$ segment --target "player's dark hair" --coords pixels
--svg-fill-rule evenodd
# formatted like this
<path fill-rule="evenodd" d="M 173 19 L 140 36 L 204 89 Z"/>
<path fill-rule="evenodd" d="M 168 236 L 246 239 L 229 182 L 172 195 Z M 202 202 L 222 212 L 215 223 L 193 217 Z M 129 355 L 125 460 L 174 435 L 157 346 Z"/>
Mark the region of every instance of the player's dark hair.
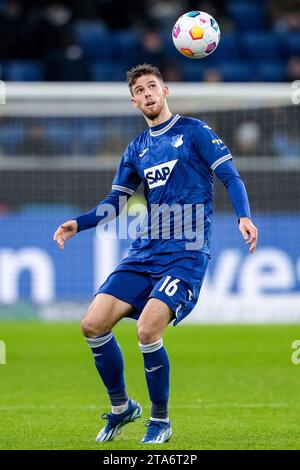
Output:
<path fill-rule="evenodd" d="M 144 63 L 145 64 L 140 64 L 134 67 L 127 71 L 126 75 L 127 79 L 127 82 L 131 93 L 132 95 L 132 88 L 139 77 L 146 75 L 153 75 L 157 77 L 163 84 L 163 79 L 162 75 L 158 68 L 150 64 Z"/>

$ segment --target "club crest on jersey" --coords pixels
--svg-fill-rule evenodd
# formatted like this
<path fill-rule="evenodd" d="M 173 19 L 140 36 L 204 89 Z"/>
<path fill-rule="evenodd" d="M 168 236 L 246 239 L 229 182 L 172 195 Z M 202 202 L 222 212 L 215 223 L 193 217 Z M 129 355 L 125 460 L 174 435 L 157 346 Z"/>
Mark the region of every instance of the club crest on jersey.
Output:
<path fill-rule="evenodd" d="M 172 160 L 149 168 L 144 170 L 144 174 L 146 179 L 148 183 L 149 189 L 155 188 L 156 187 L 165 185 L 169 178 L 174 167 L 178 160 L 177 158 L 176 160 Z"/>
<path fill-rule="evenodd" d="M 171 145 L 176 148 L 177 148 L 183 144 L 183 135 L 177 135 L 172 137 Z"/>

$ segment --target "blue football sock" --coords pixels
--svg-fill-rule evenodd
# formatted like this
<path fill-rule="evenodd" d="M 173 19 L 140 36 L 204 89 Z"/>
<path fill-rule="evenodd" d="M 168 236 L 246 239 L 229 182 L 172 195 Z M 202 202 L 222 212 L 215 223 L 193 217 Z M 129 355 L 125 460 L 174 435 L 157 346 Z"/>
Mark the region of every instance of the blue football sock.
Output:
<path fill-rule="evenodd" d="M 126 391 L 124 377 L 124 364 L 122 354 L 119 345 L 111 332 L 95 338 L 85 338 L 91 349 L 94 357 L 96 367 L 103 382 L 107 390 L 110 400 L 112 406 L 120 406 L 127 402 L 128 398 Z"/>
<path fill-rule="evenodd" d="M 164 419 L 168 418 L 169 381 L 170 367 L 168 356 L 163 344 L 162 338 L 160 340 L 154 343 L 144 345 L 139 343 L 139 347 L 143 354 L 146 378 L 150 399 L 152 403 L 151 412 L 151 418 Z"/>

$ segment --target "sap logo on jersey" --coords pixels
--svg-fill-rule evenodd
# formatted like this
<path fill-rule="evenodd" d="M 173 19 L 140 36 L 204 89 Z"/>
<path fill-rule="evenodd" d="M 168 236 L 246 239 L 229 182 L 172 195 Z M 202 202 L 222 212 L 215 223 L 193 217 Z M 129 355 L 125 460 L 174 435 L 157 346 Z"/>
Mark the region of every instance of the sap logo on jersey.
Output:
<path fill-rule="evenodd" d="M 168 180 L 173 169 L 178 160 L 177 158 L 176 160 L 172 160 L 159 165 L 154 166 L 150 168 L 144 170 L 144 175 L 147 180 L 149 188 L 150 189 L 160 186 L 165 185 Z"/>

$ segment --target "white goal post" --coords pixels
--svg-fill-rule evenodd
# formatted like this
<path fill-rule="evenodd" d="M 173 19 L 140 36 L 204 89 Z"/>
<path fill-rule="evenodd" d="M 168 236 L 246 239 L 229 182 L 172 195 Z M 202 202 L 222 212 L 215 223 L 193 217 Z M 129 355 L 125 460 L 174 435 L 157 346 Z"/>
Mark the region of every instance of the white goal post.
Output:
<path fill-rule="evenodd" d="M 0 108 L 1 116 L 44 116 L 45 112 L 49 116 L 107 116 L 132 115 L 138 112 L 131 106 L 129 89 L 125 83 L 110 83 L 104 82 L 100 84 L 90 83 L 6 83 L 6 104 Z M 294 91 L 289 83 L 264 84 L 258 83 L 235 84 L 219 83 L 214 84 L 202 83 L 169 83 L 170 95 L 168 100 L 173 111 L 179 113 L 197 113 L 205 111 L 213 111 L 289 105 L 292 103 L 292 96 Z"/>

